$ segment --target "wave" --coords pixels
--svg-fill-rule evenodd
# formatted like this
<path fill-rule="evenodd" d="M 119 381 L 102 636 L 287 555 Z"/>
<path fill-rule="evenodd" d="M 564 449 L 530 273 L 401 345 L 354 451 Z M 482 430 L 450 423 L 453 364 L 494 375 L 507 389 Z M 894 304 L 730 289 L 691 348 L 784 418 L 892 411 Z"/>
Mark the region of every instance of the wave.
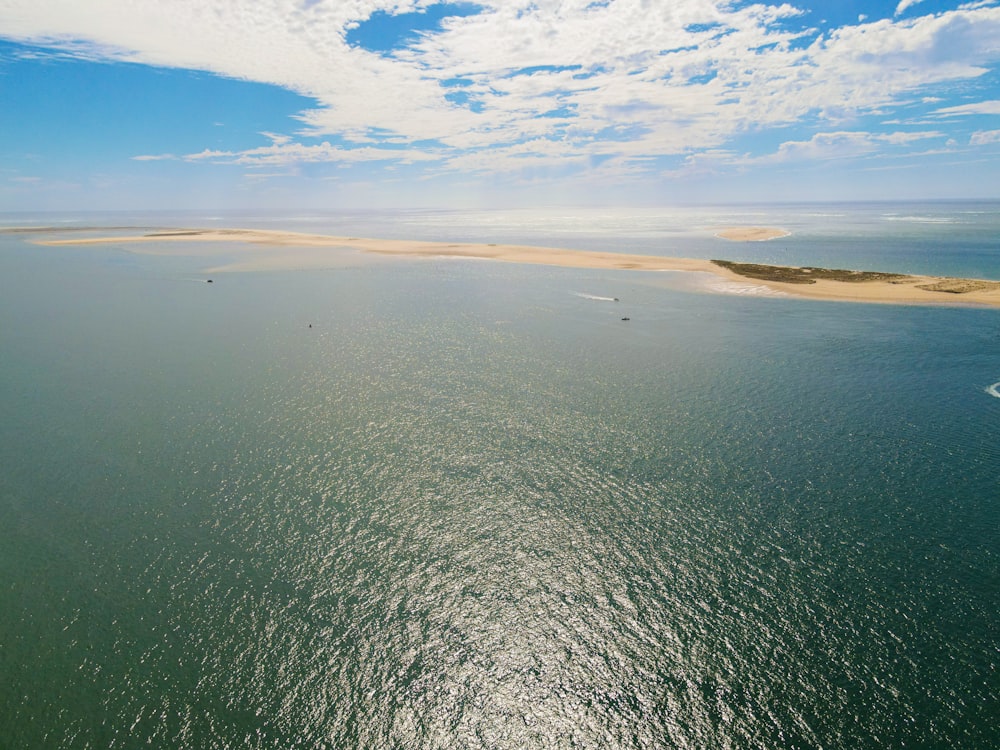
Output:
<path fill-rule="evenodd" d="M 578 292 L 574 292 L 573 294 L 581 298 L 599 301 L 616 302 L 620 300 L 616 297 L 611 297 L 601 296 Z"/>
<path fill-rule="evenodd" d="M 913 215 L 909 216 L 889 215 L 884 215 L 883 219 L 887 221 L 909 222 L 918 223 L 946 224 L 955 223 L 955 219 L 949 217 L 927 216 L 919 216 Z"/>
<path fill-rule="evenodd" d="M 1000 398 L 1000 382 L 997 382 L 985 389 L 987 393 L 995 397 Z"/>

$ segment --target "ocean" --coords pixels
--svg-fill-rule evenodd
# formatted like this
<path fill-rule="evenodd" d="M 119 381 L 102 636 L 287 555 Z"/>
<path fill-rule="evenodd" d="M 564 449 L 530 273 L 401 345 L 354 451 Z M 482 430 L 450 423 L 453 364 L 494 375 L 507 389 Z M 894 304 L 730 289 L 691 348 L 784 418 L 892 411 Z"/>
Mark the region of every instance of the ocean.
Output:
<path fill-rule="evenodd" d="M 0 748 L 996 748 L 1000 711 L 1000 309 L 896 306 L 798 300 L 696 274 L 550 268 L 469 260 L 350 257 L 329 271 L 215 274 L 206 285 L 207 258 L 139 255 L 125 245 L 40 247 L 26 233 L 0 233 Z M 360 236 L 506 243 L 1000 279 L 1000 203 L 818 204 L 653 210 L 412 211 L 399 213 L 1 215 L 0 226 L 241 226 Z M 748 224 L 786 227 L 791 236 L 759 244 L 715 239 L 711 227 Z"/>

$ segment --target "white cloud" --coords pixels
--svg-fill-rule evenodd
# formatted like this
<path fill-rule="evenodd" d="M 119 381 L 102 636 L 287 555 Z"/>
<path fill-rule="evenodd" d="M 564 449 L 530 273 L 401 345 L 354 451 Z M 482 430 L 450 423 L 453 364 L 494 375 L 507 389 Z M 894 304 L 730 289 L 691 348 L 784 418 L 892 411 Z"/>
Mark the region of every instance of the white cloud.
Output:
<path fill-rule="evenodd" d="M 267 138 L 276 146 L 282 146 L 289 143 L 293 140 L 290 136 L 283 134 L 278 134 L 266 131 L 259 133 Z"/>
<path fill-rule="evenodd" d="M 819 132 L 807 141 L 786 141 L 772 154 L 744 160 L 744 163 L 783 163 L 826 160 L 859 157 L 880 151 L 884 145 L 904 145 L 925 140 L 944 137 L 943 133 L 936 131 L 908 132 L 898 132 L 882 134 L 855 131 Z"/>
<path fill-rule="evenodd" d="M 1000 100 L 994 100 L 943 108 L 935 111 L 933 114 L 947 116 L 986 115 L 1000 115 Z"/>
<path fill-rule="evenodd" d="M 1000 143 L 1000 130 L 993 130 L 991 131 L 978 131 L 972 134 L 970 141 L 970 145 L 977 146 L 996 143 Z"/>
<path fill-rule="evenodd" d="M 420 161 L 439 161 L 441 156 L 432 152 L 413 149 L 393 149 L 369 147 L 351 148 L 336 147 L 326 142 L 315 145 L 306 145 L 281 138 L 273 141 L 271 145 L 239 151 L 206 150 L 181 157 L 186 161 L 193 162 L 205 161 L 214 163 L 237 164 L 254 167 L 271 166 L 285 166 L 304 163 L 352 163 L 372 161 L 393 161 L 404 164 Z"/>
<path fill-rule="evenodd" d="M 773 162 L 780 163 L 787 162 L 823 160 L 858 156 L 876 150 L 878 142 L 867 132 L 832 132 L 815 134 L 809 141 L 789 141 L 782 143 L 774 154 L 755 160 L 759 162 Z"/>
<path fill-rule="evenodd" d="M 157 155 L 138 155 L 131 157 L 132 160 L 145 162 L 154 161 L 176 160 L 178 157 L 172 154 L 159 154 Z"/>
<path fill-rule="evenodd" d="M 901 15 L 904 12 L 911 7 L 923 1 L 921 0 L 900 0 L 896 8 L 894 15 L 897 16 Z"/>
<path fill-rule="evenodd" d="M 180 158 L 258 166 L 301 162 L 422 161 L 449 170 L 517 169 L 519 165 L 586 164 L 590 157 L 611 157 L 635 165 L 648 158 L 728 149 L 736 135 L 802 123 L 830 131 L 786 147 L 785 157 L 882 146 L 889 141 L 845 136 L 857 117 L 912 102 L 925 87 L 976 78 L 1000 58 L 1000 9 L 991 3 L 903 20 L 884 19 L 826 31 L 789 32 L 787 21 L 802 14 L 790 4 L 736 6 L 722 0 L 677 0 L 655 3 L 625 0 L 600 6 L 584 0 L 483 0 L 480 15 L 447 18 L 442 29 L 388 58 L 347 44 L 346 33 L 378 9 L 404 13 L 431 4 L 426 0 L 322 0 L 304 5 L 300 0 L 259 0 L 251 4 L 217 0 L 174 0 L 170 3 L 136 3 L 117 0 L 8 0 L 0 6 L 0 36 L 55 46 L 75 55 L 202 70 L 234 78 L 274 84 L 314 98 L 316 107 L 299 114 L 301 136 L 336 140 L 308 146 L 287 134 L 263 133 L 271 145 L 242 151 L 208 150 Z M 460 90 L 476 108 L 446 99 Z M 897 16 L 920 1 L 901 0 Z M 460 88 L 441 85 L 452 78 L 469 82 Z M 164 154 L 136 156 L 141 161 L 171 158 Z M 540 65 L 532 75 L 517 73 Z"/>

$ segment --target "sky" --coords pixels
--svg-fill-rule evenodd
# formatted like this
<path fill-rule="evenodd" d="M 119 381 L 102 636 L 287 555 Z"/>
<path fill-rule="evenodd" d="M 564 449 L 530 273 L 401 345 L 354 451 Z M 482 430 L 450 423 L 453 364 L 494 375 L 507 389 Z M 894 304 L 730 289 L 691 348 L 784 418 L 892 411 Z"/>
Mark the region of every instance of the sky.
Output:
<path fill-rule="evenodd" d="M 1000 0 L 796 0 L 780 3 L 737 0 L 483 0 L 455 3 L 408 0 L 0 0 L 0 211 L 99 209 L 295 209 L 639 205 L 787 201 L 1000 198 Z"/>

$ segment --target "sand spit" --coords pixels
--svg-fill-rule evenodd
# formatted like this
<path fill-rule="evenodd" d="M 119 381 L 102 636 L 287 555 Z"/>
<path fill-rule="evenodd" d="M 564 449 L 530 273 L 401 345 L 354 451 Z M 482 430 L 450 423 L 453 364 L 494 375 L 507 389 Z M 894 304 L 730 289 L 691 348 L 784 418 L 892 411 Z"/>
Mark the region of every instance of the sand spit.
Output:
<path fill-rule="evenodd" d="M 344 237 L 264 230 L 218 229 L 157 230 L 143 235 L 36 240 L 36 244 L 55 246 L 69 245 L 124 244 L 151 245 L 135 251 L 152 254 L 186 254 L 182 243 L 219 241 L 249 243 L 252 247 L 246 258 L 208 271 L 226 271 L 289 270 L 328 268 L 341 265 L 330 251 L 336 249 L 386 255 L 425 257 L 449 257 L 493 260 L 517 263 L 582 268 L 627 270 L 676 270 L 712 272 L 713 266 L 710 260 L 665 257 L 501 244 L 455 243 Z M 181 247 L 171 250 L 166 246 L 177 242 Z"/>
<path fill-rule="evenodd" d="M 626 254 L 500 244 L 451 243 L 330 236 L 290 232 L 241 229 L 170 229 L 129 236 L 35 240 L 36 244 L 55 245 L 137 244 L 137 252 L 153 254 L 210 255 L 203 244 L 195 246 L 190 243 L 231 242 L 242 243 L 238 257 L 225 265 L 205 270 L 215 273 L 231 271 L 294 270 L 338 268 L 344 265 L 344 254 L 352 252 L 415 257 L 450 257 L 567 267 L 615 270 L 708 272 L 732 281 L 756 280 L 770 289 L 793 296 L 830 300 L 898 304 L 982 305 L 1000 307 L 1000 282 L 977 279 L 964 279 L 806 267 L 802 268 L 684 258 Z M 787 235 L 783 230 L 744 227 L 726 238 L 757 241 Z"/>

